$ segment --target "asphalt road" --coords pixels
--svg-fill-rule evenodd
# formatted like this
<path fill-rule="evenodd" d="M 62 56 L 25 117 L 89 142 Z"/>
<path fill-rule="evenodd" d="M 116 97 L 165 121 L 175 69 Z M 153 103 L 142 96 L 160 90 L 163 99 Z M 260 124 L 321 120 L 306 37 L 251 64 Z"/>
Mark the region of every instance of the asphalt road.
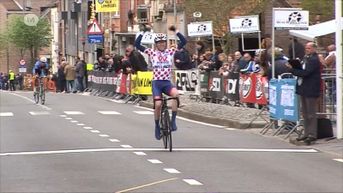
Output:
<path fill-rule="evenodd" d="M 207 125 L 183 119 L 177 119 L 178 131 L 173 133 L 174 151 L 168 152 L 162 148 L 162 142 L 154 139 L 152 110 L 128 104 L 123 104 L 101 98 L 76 94 L 66 94 L 48 93 L 46 105 L 35 105 L 32 100 L 32 92 L 0 92 L 0 192 L 188 192 L 343 192 L 343 163 L 334 159 L 343 159 L 308 147 L 297 147 L 275 138 L 265 137 L 246 131 L 212 125 Z"/>

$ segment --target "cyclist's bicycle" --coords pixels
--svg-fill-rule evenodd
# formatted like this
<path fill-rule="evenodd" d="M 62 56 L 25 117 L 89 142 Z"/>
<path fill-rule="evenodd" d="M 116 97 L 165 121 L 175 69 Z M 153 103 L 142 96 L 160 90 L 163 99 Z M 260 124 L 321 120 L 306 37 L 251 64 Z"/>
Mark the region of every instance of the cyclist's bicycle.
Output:
<path fill-rule="evenodd" d="M 168 98 L 165 96 L 163 96 L 161 100 L 162 102 L 160 117 L 161 134 L 163 143 L 165 149 L 169 149 L 170 153 L 172 150 L 172 137 L 171 122 L 170 115 L 168 110 L 167 101 L 176 99 L 178 98 Z"/>
<path fill-rule="evenodd" d="M 42 105 L 44 105 L 45 101 L 45 92 L 43 78 L 45 77 L 38 77 L 38 86 L 34 92 L 34 100 L 36 104 L 38 104 L 40 99 Z"/>

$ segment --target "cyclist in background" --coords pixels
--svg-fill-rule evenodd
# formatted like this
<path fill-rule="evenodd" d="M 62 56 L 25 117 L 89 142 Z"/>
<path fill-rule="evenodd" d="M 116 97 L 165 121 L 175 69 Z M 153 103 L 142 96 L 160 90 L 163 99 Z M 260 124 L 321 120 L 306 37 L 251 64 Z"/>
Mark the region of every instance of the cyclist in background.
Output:
<path fill-rule="evenodd" d="M 38 78 L 42 78 L 43 83 L 44 87 L 44 90 L 46 90 L 47 80 L 46 76 L 48 75 L 49 69 L 49 65 L 46 57 L 41 57 L 35 64 L 33 68 L 34 80 L 33 89 L 35 93 L 36 91 L 36 86 L 40 86 L 38 84 Z"/>
<path fill-rule="evenodd" d="M 178 92 L 175 86 L 171 83 L 173 59 L 176 50 L 175 48 L 167 49 L 167 35 L 162 33 L 157 33 L 154 40 L 156 49 L 148 48 L 141 45 L 143 34 L 140 34 L 137 38 L 135 42 L 135 47 L 148 55 L 151 62 L 152 63 L 153 73 L 152 90 L 154 101 L 155 134 L 155 138 L 160 141 L 161 135 L 159 122 L 161 107 L 162 101 L 161 103 L 162 93 L 175 98 L 172 102 L 172 120 L 171 131 L 177 131 L 176 121 L 178 97 Z M 171 26 L 168 30 L 175 32 L 180 41 L 177 48 L 180 49 L 185 46 L 187 42 L 184 36 L 180 32 L 176 31 L 175 26 Z"/>

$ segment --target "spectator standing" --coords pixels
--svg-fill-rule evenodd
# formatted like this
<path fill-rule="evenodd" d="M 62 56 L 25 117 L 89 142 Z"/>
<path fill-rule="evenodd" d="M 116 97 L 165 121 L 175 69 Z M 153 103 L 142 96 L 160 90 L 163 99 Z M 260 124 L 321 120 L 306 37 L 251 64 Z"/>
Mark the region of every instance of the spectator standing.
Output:
<path fill-rule="evenodd" d="M 16 77 L 17 82 L 19 87 L 19 90 L 23 90 L 23 82 L 24 78 L 22 74 L 23 73 L 18 73 Z"/>
<path fill-rule="evenodd" d="M 71 92 L 76 93 L 74 85 L 75 77 L 76 77 L 75 66 L 72 66 L 74 65 L 67 63 L 69 62 L 65 62 L 65 66 L 64 73 L 66 78 L 66 82 L 67 86 L 66 84 L 67 91 L 65 92 L 69 93 Z"/>
<path fill-rule="evenodd" d="M 58 67 L 57 76 L 57 82 L 58 92 L 65 92 L 66 90 L 66 78 L 64 72 L 65 67 L 66 63 L 66 62 L 61 61 L 63 62 L 61 64 L 56 67 Z"/>
<path fill-rule="evenodd" d="M 274 55 L 275 53 L 275 74 L 273 78 L 272 76 L 272 70 L 271 66 L 268 70 L 268 80 L 274 78 L 277 79 L 281 74 L 285 73 L 289 73 L 289 70 L 286 64 L 288 63 L 288 57 L 287 59 L 283 53 L 281 48 L 275 48 Z"/>
<path fill-rule="evenodd" d="M 195 67 L 195 65 L 193 66 L 190 55 L 187 49 L 185 48 L 181 48 L 175 52 L 174 57 L 174 63 L 176 68 L 180 70 L 187 70 L 191 69 Z"/>
<path fill-rule="evenodd" d="M 86 70 L 86 66 L 85 62 L 78 57 L 78 62 L 76 64 L 76 68 L 75 68 L 78 88 L 76 89 L 80 92 L 83 92 L 84 90 L 84 79 Z"/>
<path fill-rule="evenodd" d="M 288 64 L 291 73 L 298 77 L 297 83 L 296 92 L 301 98 L 301 107 L 303 115 L 304 121 L 304 135 L 296 140 L 300 141 L 304 141 L 308 146 L 317 139 L 317 114 L 318 105 L 313 105 L 318 103 L 318 99 L 320 95 L 320 83 L 321 79 L 320 74 L 320 63 L 318 55 L 316 49 L 316 45 L 312 42 L 308 42 L 305 47 L 305 56 L 303 60 L 303 69 L 298 69 L 292 68 L 292 66 Z"/>
<path fill-rule="evenodd" d="M 244 62 L 242 55 L 239 51 L 236 51 L 234 54 L 233 70 L 233 72 L 239 73 L 240 71 L 240 63 Z"/>
<path fill-rule="evenodd" d="M 132 67 L 132 73 L 136 73 L 138 71 L 147 71 L 148 69 L 148 65 L 145 59 L 141 53 L 135 50 L 133 45 L 129 45 L 126 49 L 126 55 L 128 58 Z"/>
<path fill-rule="evenodd" d="M 106 71 L 108 67 L 108 63 L 107 62 L 103 57 L 99 57 L 98 62 L 98 70 Z"/>
<path fill-rule="evenodd" d="M 9 76 L 8 80 L 9 78 L 10 91 L 15 91 L 16 90 L 15 85 L 15 73 L 11 70 L 10 69 L 9 73 L 8 77 Z"/>

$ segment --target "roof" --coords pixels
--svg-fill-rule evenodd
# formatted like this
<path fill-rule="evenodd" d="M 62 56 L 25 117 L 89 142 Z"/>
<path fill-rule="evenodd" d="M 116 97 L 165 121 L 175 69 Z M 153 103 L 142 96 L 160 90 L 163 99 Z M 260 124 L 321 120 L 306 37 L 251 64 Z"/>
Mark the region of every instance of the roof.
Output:
<path fill-rule="evenodd" d="M 310 41 L 314 41 L 316 37 L 318 37 L 330 34 L 336 32 L 336 20 L 331 20 L 329 21 L 328 21 L 317 24 L 311 26 L 310 25 L 308 30 L 289 30 L 289 34 L 296 37 L 304 39 Z"/>
<path fill-rule="evenodd" d="M 22 11 L 22 7 L 21 6 L 17 1 L 11 0 L 0 0 L 0 2 L 7 11 Z"/>

